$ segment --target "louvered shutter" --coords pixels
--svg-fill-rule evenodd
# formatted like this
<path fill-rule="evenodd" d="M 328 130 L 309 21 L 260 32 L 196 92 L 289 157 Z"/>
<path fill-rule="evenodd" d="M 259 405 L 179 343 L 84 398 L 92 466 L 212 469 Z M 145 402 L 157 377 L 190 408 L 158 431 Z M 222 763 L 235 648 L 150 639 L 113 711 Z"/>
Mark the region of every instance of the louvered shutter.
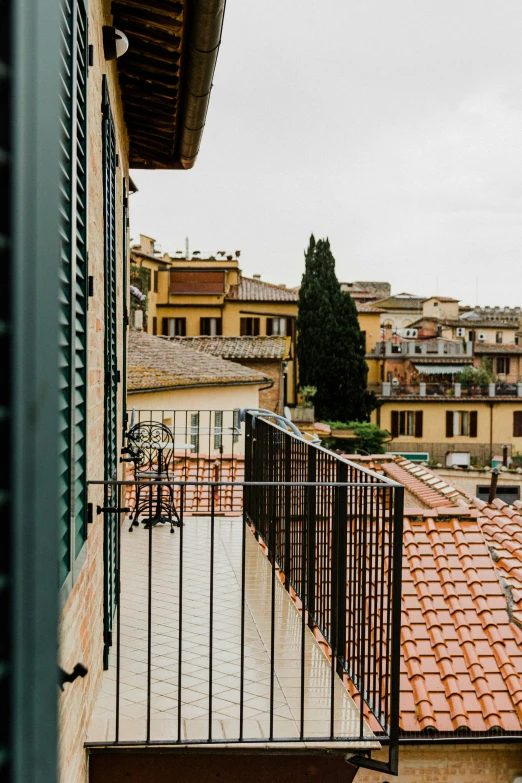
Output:
<path fill-rule="evenodd" d="M 397 438 L 399 435 L 399 412 L 394 409 L 391 413 L 391 432 L 392 438 Z"/>
<path fill-rule="evenodd" d="M 415 432 L 414 437 L 421 438 L 423 434 L 423 411 L 415 411 Z"/>
<path fill-rule="evenodd" d="M 273 332 L 273 319 L 271 318 L 267 318 L 266 321 L 266 335 L 268 336 L 272 336 Z"/>
<path fill-rule="evenodd" d="M 471 411 L 469 415 L 470 416 L 469 421 L 469 431 L 470 437 L 477 437 L 478 414 L 477 411 Z"/>
<path fill-rule="evenodd" d="M 214 424 L 215 428 L 214 439 L 214 449 L 221 450 L 223 443 L 222 426 L 223 428 L 223 411 L 215 411 L 214 420 L 215 418 Z"/>
<path fill-rule="evenodd" d="M 117 309 L 116 250 L 116 141 L 114 124 L 110 105 L 106 77 L 103 81 L 102 116 L 103 161 L 104 227 L 104 261 L 105 379 L 104 410 L 104 470 L 105 480 L 116 481 L 117 477 L 118 453 L 117 390 L 118 377 L 117 360 Z M 104 539 L 104 666 L 108 668 L 108 654 L 112 641 L 112 625 L 116 606 L 117 560 L 116 542 L 117 538 L 117 514 L 107 511 L 104 515 L 105 522 Z M 105 506 L 115 506 L 116 489 L 107 486 L 105 490 Z"/>
<path fill-rule="evenodd" d="M 84 2 L 65 2 L 62 6 L 62 72 L 61 205 L 61 242 L 59 332 L 59 369 L 60 391 L 59 422 L 59 479 L 60 521 L 59 580 L 63 583 L 86 538 L 85 510 L 86 504 L 87 316 L 87 191 L 87 17 Z"/>
<path fill-rule="evenodd" d="M 123 332 L 122 371 L 121 375 L 122 385 L 122 436 L 124 439 L 127 429 L 128 423 L 127 400 L 127 372 L 128 328 L 129 322 L 128 307 L 129 285 L 130 287 L 129 272 L 128 241 L 129 218 L 128 197 L 129 197 L 127 180 L 123 177 L 122 188 L 122 249 L 123 271 Z"/>
<path fill-rule="evenodd" d="M 448 438 L 453 437 L 454 431 L 454 415 L 452 411 L 446 411 L 446 437 Z"/>
<path fill-rule="evenodd" d="M 162 318 L 162 335 L 165 336 L 169 336 L 169 319 L 167 318 Z"/>
<path fill-rule="evenodd" d="M 254 318 L 253 321 L 253 335 L 255 336 L 259 336 L 260 332 L 260 319 L 258 318 Z"/>

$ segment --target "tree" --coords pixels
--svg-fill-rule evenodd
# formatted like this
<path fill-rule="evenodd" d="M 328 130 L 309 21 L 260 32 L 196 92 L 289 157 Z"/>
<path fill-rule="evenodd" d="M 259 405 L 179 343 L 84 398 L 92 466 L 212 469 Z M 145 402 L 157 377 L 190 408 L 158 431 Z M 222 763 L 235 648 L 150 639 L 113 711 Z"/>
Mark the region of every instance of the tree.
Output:
<path fill-rule="evenodd" d="M 324 419 L 365 421 L 376 404 L 375 396 L 366 390 L 367 367 L 364 357 L 364 339 L 359 327 L 355 305 L 349 294 L 342 293 L 335 272 L 335 260 L 331 252 L 329 239 L 315 241 L 312 234 L 308 249 L 305 253 L 305 267 L 299 297 L 299 311 L 297 321 L 297 354 L 301 384 L 318 388 L 314 400 L 317 416 Z"/>

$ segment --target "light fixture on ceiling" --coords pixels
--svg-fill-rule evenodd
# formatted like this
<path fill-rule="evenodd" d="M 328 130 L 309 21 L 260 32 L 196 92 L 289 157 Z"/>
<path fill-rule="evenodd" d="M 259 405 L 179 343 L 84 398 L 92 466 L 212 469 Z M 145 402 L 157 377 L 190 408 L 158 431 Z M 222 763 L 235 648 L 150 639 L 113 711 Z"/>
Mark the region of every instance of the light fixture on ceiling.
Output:
<path fill-rule="evenodd" d="M 129 47 L 129 42 L 127 37 L 124 33 L 112 26 L 103 26 L 103 41 L 104 55 L 106 60 L 112 60 L 120 57 L 126 53 Z"/>

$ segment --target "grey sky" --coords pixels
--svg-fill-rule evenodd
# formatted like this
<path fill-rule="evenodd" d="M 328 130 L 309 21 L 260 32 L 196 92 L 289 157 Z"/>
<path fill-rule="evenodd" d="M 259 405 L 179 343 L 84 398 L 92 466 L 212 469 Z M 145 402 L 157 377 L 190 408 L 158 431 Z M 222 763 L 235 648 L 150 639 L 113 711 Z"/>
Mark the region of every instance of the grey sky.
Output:
<path fill-rule="evenodd" d="M 169 253 L 182 248 L 187 235 L 192 249 L 242 251 L 241 264 L 245 274 L 260 273 L 266 281 L 299 284 L 303 268 L 303 251 L 311 231 L 318 237 L 329 235 L 340 280 L 390 280 L 394 292 L 452 295 L 474 305 L 478 277 L 478 304 L 522 304 L 522 0 L 307 0 L 228 0 L 222 44 L 202 147 L 195 169 L 187 172 L 133 172 L 139 191 L 131 200 L 131 234 L 152 234 Z"/>

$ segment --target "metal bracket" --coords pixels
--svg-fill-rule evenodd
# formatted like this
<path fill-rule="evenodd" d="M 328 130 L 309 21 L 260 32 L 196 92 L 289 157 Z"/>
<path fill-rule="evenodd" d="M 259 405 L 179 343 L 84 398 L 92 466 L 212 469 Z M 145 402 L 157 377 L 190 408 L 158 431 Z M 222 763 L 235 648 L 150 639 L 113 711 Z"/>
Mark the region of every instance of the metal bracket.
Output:
<path fill-rule="evenodd" d="M 66 672 L 65 670 L 58 666 L 58 684 L 62 691 L 63 691 L 65 684 L 74 682 L 78 677 L 84 678 L 88 674 L 88 670 L 82 663 L 77 663 L 71 673 Z"/>
<path fill-rule="evenodd" d="M 344 758 L 345 762 L 357 767 L 358 768 L 364 768 L 384 773 L 390 775 L 396 775 L 397 771 L 394 772 L 392 768 L 392 764 L 375 760 L 369 756 L 355 755 L 350 757 L 347 753 Z"/>
<path fill-rule="evenodd" d="M 102 507 L 98 505 L 96 510 L 98 516 L 102 513 L 108 512 L 119 513 L 128 513 L 132 510 L 127 507 Z"/>

